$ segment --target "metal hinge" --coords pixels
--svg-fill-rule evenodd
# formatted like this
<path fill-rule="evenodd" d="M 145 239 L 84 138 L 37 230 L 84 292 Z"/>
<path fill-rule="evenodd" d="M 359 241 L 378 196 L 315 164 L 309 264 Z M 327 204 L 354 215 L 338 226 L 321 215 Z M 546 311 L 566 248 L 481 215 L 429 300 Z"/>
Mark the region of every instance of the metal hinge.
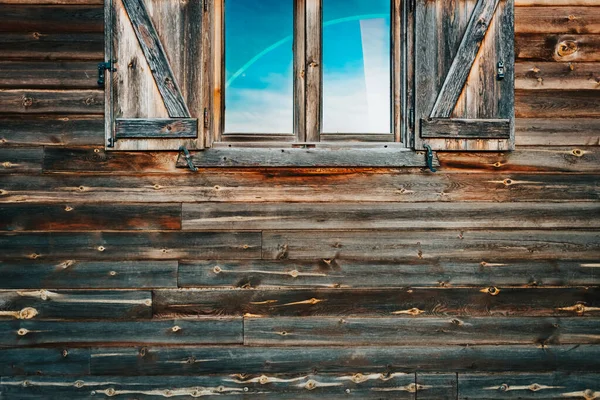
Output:
<path fill-rule="evenodd" d="M 204 108 L 203 119 L 204 117 L 204 128 L 209 128 L 210 124 L 210 122 L 209 113 L 207 108 Z"/>
<path fill-rule="evenodd" d="M 434 158 L 432 149 L 430 145 L 425 144 L 424 147 L 426 150 L 426 164 L 431 172 L 435 172 L 438 171 L 434 168 L 433 163 Z"/>
<path fill-rule="evenodd" d="M 114 66 L 114 61 L 110 61 L 106 62 L 103 62 L 98 64 L 98 80 L 97 82 L 99 86 L 103 86 L 105 83 L 105 71 L 107 70 L 114 71 L 116 70 L 112 67 Z"/>
<path fill-rule="evenodd" d="M 179 152 L 178 157 L 176 163 L 178 163 L 182 153 L 183 153 L 184 157 L 186 160 L 189 169 L 194 172 L 197 172 L 197 168 L 194 165 L 190 154 L 188 149 L 184 146 L 183 145 L 179 147 Z"/>

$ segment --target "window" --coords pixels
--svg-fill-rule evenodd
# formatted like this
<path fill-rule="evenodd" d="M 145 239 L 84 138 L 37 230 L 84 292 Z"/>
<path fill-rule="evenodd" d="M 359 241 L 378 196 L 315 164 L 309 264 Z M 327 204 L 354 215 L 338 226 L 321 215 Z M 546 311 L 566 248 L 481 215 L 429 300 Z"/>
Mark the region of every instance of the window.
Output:
<path fill-rule="evenodd" d="M 197 151 L 193 161 L 200 166 L 423 166 L 426 158 L 414 151 L 430 146 L 435 150 L 486 151 L 510 150 L 514 146 L 513 21 L 513 0 L 366 0 L 142 0 L 106 0 L 106 31 L 111 40 L 106 45 L 107 75 L 106 85 L 107 150 L 176 150 L 182 145 Z"/>

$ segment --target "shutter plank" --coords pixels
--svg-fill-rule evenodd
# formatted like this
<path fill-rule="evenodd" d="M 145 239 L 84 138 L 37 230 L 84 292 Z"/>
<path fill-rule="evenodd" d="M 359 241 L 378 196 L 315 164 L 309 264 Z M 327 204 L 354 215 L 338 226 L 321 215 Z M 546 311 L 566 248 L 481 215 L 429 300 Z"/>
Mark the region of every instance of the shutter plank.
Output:
<path fill-rule="evenodd" d="M 149 16 L 143 0 L 122 0 L 126 11 L 130 19 L 142 50 L 150 67 L 152 74 L 170 117 L 174 118 L 178 117 L 185 118 L 189 118 L 190 114 L 176 79 L 170 65 L 157 32 Z"/>
<path fill-rule="evenodd" d="M 198 130 L 198 119 L 117 119 L 115 129 L 117 139 L 122 138 L 196 138 Z"/>
<path fill-rule="evenodd" d="M 450 138 L 454 139 L 459 138 L 504 138 L 506 139 L 510 137 L 511 125 L 511 121 L 507 119 L 500 120 L 462 119 L 431 118 L 421 120 L 421 136 L 424 138 Z"/>
<path fill-rule="evenodd" d="M 484 38 L 496 10 L 499 0 L 490 1 L 484 0 L 479 0 L 473 13 L 469 25 L 443 85 L 439 93 L 433 109 L 430 117 L 449 118 L 458 100 Z"/>

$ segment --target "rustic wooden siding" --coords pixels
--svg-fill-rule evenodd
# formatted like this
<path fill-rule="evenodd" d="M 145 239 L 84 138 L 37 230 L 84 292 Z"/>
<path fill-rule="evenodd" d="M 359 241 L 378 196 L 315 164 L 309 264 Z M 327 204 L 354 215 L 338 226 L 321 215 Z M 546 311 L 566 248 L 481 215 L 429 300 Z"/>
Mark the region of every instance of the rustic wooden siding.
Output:
<path fill-rule="evenodd" d="M 103 4 L 96 0 L 0 0 L 0 399 L 136 398 L 217 396 L 221 398 L 405 398 L 409 399 L 598 398 L 600 391 L 600 4 L 595 0 L 518 0 L 516 10 L 516 150 L 511 153 L 441 153 L 438 174 L 416 169 L 265 169 L 189 171 L 175 168 L 176 153 L 104 151 L 103 92 L 98 88 L 96 63 L 103 60 Z"/>

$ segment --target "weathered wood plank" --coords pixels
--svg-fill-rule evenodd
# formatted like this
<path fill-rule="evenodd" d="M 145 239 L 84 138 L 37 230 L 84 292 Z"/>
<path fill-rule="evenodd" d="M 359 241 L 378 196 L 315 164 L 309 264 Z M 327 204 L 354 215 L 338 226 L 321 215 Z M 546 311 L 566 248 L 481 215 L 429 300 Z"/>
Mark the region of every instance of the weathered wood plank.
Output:
<path fill-rule="evenodd" d="M 511 344 L 600 344 L 600 319 L 582 318 L 524 318 L 486 318 L 411 318 L 407 316 L 402 318 L 325 318 L 321 317 L 246 318 L 244 322 L 244 345 L 277 346 L 317 346 L 394 345 L 463 345 L 486 344 L 494 345 Z"/>
<path fill-rule="evenodd" d="M 150 318 L 152 314 L 152 294 L 148 291 L 52 291 L 43 289 L 30 291 L 26 290 L 20 291 L 0 291 L 0 318 L 5 319 L 112 319 L 131 319 Z"/>
<path fill-rule="evenodd" d="M 323 0 L 304 0 L 306 5 L 305 18 L 305 50 L 306 54 L 305 65 L 305 97 L 306 105 L 305 109 L 306 121 L 306 127 L 305 140 L 311 142 L 319 142 L 322 120 L 322 77 L 323 71 L 322 64 L 323 60 L 322 49 L 322 24 L 323 20 L 322 3 Z"/>
<path fill-rule="evenodd" d="M 72 3 L 68 5 L 49 5 L 42 7 L 38 5 L 18 4 L 4 4 L 0 3 L 0 32 L 30 32 L 34 31 L 47 33 L 54 32 L 103 32 L 103 23 L 104 17 L 102 8 L 94 5 L 79 5 Z"/>
<path fill-rule="evenodd" d="M 39 204 L 5 204 L 0 206 L 0 215 L 4 215 L 0 223 L 0 231 L 41 231 L 106 230 L 181 230 L 181 205 L 176 203 L 168 204 L 86 204 L 69 203 L 61 205 L 55 204 Z"/>
<path fill-rule="evenodd" d="M 499 2 L 499 0 L 479 0 L 476 4 L 471 16 L 463 37 L 459 46 L 443 83 L 437 95 L 437 97 L 430 115 L 431 118 L 449 118 L 452 113 L 461 94 L 464 85 L 468 77 L 478 52 L 485 37 Z"/>
<path fill-rule="evenodd" d="M 12 321 L 0 322 L 0 346 L 27 346 L 50 345 L 107 344 L 115 346 L 126 346 L 134 344 L 177 345 L 224 344 L 243 344 L 243 322 L 241 318 L 221 318 L 217 319 L 133 321 L 106 321 L 91 322 L 69 321 Z"/>
<path fill-rule="evenodd" d="M 306 232 L 302 231 L 276 232 L 271 231 L 263 233 L 263 258 L 276 260 L 289 259 L 300 259 L 309 260 L 322 259 L 387 260 L 410 259 L 416 260 L 438 258 L 467 257 L 479 259 L 534 260 L 553 258 L 578 259 L 597 259 L 600 254 L 600 232 L 592 231 L 571 231 L 548 230 L 528 231 L 476 230 L 434 231 L 404 230 L 402 231 L 320 231 Z"/>
<path fill-rule="evenodd" d="M 0 289 L 96 289 L 122 289 L 168 287 L 177 287 L 178 273 L 177 261 L 136 261 L 102 262 L 70 260 L 55 261 L 4 261 L 0 262 L 0 274 L 3 278 L 0 282 Z"/>
<path fill-rule="evenodd" d="M 426 138 L 478 138 L 480 139 L 509 138 L 511 131 L 511 120 L 505 120 L 462 119 L 437 118 L 431 118 L 427 119 L 421 119 L 421 137 Z"/>
<path fill-rule="evenodd" d="M 31 32 L 29 33 L 0 33 L 0 49 L 1 59 L 5 61 L 10 60 L 85 60 L 102 61 L 104 50 L 104 36 L 101 32 L 95 33 L 55 33 Z"/>
<path fill-rule="evenodd" d="M 151 231 L 149 232 L 70 232 L 10 233 L 0 234 L 0 247 L 4 260 L 15 259 L 60 258 L 97 260 L 164 260 L 184 258 L 216 259 L 227 258 L 260 258 L 261 232 L 207 232 Z"/>
<path fill-rule="evenodd" d="M 516 65 L 515 75 L 516 89 L 543 90 L 596 90 L 600 89 L 600 73 L 598 63 L 576 63 L 572 62 L 568 63 L 546 62 L 521 62 Z M 577 120 L 573 120 L 570 125 L 576 126 L 580 122 Z M 517 126 L 517 133 L 522 133 Z"/>
<path fill-rule="evenodd" d="M 515 110 L 517 117 L 524 118 L 561 118 L 565 117 L 572 118 L 589 117 L 600 118 L 600 109 L 598 105 L 600 102 L 600 90 L 516 90 L 515 95 L 516 99 Z"/>
<path fill-rule="evenodd" d="M 519 261 L 507 261 L 500 259 L 475 260 L 449 259 L 440 258 L 428 260 L 400 260 L 393 262 L 384 262 L 373 260 L 363 262 L 339 259 L 323 259 L 312 261 L 282 260 L 273 261 L 263 260 L 234 261 L 230 260 L 183 261 L 179 263 L 179 287 L 266 288 L 272 287 L 281 288 L 319 287 L 328 288 L 406 287 L 501 286 L 573 286 L 600 285 L 600 277 L 596 270 L 600 267 L 600 262 L 555 260 Z"/>
<path fill-rule="evenodd" d="M 103 92 L 99 90 L 22 90 L 0 89 L 0 113 L 61 113 L 84 114 L 103 114 L 104 102 Z"/>
<path fill-rule="evenodd" d="M 595 62 L 600 61 L 600 35 L 590 34 L 548 34 L 526 33 L 516 33 L 515 38 L 516 60 L 558 61 L 571 62 Z"/>
<path fill-rule="evenodd" d="M 327 203 L 270 203 L 266 204 L 226 203 L 213 203 L 183 204 L 182 219 L 182 228 L 186 230 L 217 230 L 222 229 L 235 230 L 336 229 L 401 229 L 405 228 L 418 229 L 468 229 L 503 228 L 532 229 L 545 228 L 561 229 L 568 228 L 594 228 L 600 226 L 600 204 L 571 202 L 562 204 L 550 203 L 460 203 L 440 202 L 438 203 L 384 203 Z M 12 221 L 8 212 L 8 224 L 0 224 L 0 229 L 7 229 Z M 26 209 L 26 205 L 15 209 L 19 212 Z M 114 215 L 119 215 L 118 207 Z M 68 226 L 68 219 L 64 224 Z M 123 212 L 127 214 L 126 207 Z"/>
<path fill-rule="evenodd" d="M 103 134 L 104 120 L 102 116 L 83 116 L 71 115 L 65 116 L 43 115 L 18 115 L 3 117 L 0 124 L 0 147 L 31 146 L 58 146 L 103 145 Z"/>
<path fill-rule="evenodd" d="M 87 62 L 74 61 L 70 62 L 36 62 L 0 61 L 0 88 L 24 89 L 22 88 L 37 89 L 97 89 L 98 68 L 97 63 L 91 61 Z"/>
<path fill-rule="evenodd" d="M 600 135 L 599 122 L 597 118 L 555 119 L 540 118 L 522 119 L 520 118 L 516 120 L 516 142 L 518 146 L 579 146 L 600 145 Z"/>
<path fill-rule="evenodd" d="M 377 171 L 353 169 L 341 170 L 298 170 L 204 171 L 200 174 L 183 173 L 168 175 L 151 174 L 165 158 L 158 153 L 151 153 L 156 159 L 141 154 L 127 164 L 127 158 L 114 157 L 112 152 L 106 159 L 99 157 L 97 163 L 100 174 L 57 174 L 35 175 L 12 174 L 4 176 L 0 185 L 0 203 L 29 202 L 63 203 L 68 200 L 75 202 L 138 202 L 158 203 L 181 202 L 241 202 L 246 203 L 297 202 L 400 202 L 404 203 L 446 201 L 517 202 L 534 202 L 540 199 L 556 202 L 595 201 L 600 200 L 600 176 L 592 174 L 522 173 L 509 172 L 512 164 L 493 166 L 494 162 L 506 161 L 505 157 L 465 157 L 452 167 L 473 165 L 473 173 L 430 174 L 425 177 L 402 169 Z M 105 175 L 111 165 L 123 166 L 119 173 L 142 171 L 147 164 L 147 175 Z M 475 168 L 477 163 L 490 169 L 508 170 L 507 172 L 489 173 Z M 564 151 L 563 165 L 568 165 L 569 159 L 580 160 Z M 77 161 L 86 162 L 82 155 L 90 153 L 75 153 Z M 516 162 L 526 162 L 524 155 Z M 585 166 L 592 168 L 593 160 Z M 93 157 L 87 165 L 93 165 Z M 165 160 L 164 167 L 170 166 Z M 558 153 L 554 161 L 559 161 Z"/>
<path fill-rule="evenodd" d="M 90 370 L 89 366 L 90 360 L 90 349 L 80 348 L 64 348 L 31 348 L 27 349 L 15 348 L 0 348 L 0 374 L 4 376 L 35 375 L 88 375 Z"/>
<path fill-rule="evenodd" d="M 417 394 L 418 400 L 456 400 L 458 393 L 458 383 L 457 374 L 439 374 L 418 373 L 416 374 Z"/>
<path fill-rule="evenodd" d="M 255 148 L 251 149 L 229 148 L 225 149 L 215 148 L 197 152 L 192 158 L 194 165 L 200 168 L 219 167 L 361 167 L 426 167 L 425 156 L 421 152 L 407 151 L 403 149 L 387 149 L 382 145 L 380 149 L 373 148 L 361 149 L 326 149 L 314 148 L 310 149 L 290 148 Z M 177 166 L 187 168 L 187 164 L 182 160 Z"/>
<path fill-rule="evenodd" d="M 115 133 L 117 139 L 122 138 L 196 138 L 198 135 L 198 120 L 189 118 L 181 118 L 177 119 L 117 119 L 115 122 Z"/>
<path fill-rule="evenodd" d="M 122 4 L 129 18 L 141 48 L 144 54 L 157 87 L 162 97 L 165 106 L 171 118 L 190 118 L 190 112 L 184 99 L 179 85 L 171 67 L 160 38 L 149 15 L 143 0 L 122 0 Z"/>
<path fill-rule="evenodd" d="M 441 165 L 439 170 L 443 172 L 460 171 L 473 171 L 482 172 L 487 171 L 526 172 L 575 172 L 588 173 L 600 170 L 600 150 L 597 146 L 583 147 L 558 147 L 531 147 L 521 148 L 515 151 L 502 153 L 458 153 L 450 152 L 437 154 Z M 509 186 L 514 182 L 511 178 L 510 182 L 506 181 Z"/>
<path fill-rule="evenodd" d="M 301 400 L 312 398 L 346 399 L 350 396 L 362 399 L 378 399 L 392 395 L 394 399 L 415 399 L 414 373 L 386 373 L 326 374 L 312 373 L 304 375 L 260 375 L 256 374 L 240 375 L 168 376 L 149 379 L 145 377 L 102 376 L 56 377 L 10 377 L 2 378 L 2 388 L 7 395 L 16 396 L 20 399 L 39 399 L 40 394 L 45 399 L 94 399 L 100 396 L 110 396 L 140 399 L 156 399 L 156 397 L 202 397 L 206 396 L 227 399 L 247 398 Z"/>
<path fill-rule="evenodd" d="M 594 397 L 594 393 L 598 393 L 598 383 L 600 379 L 600 374 L 583 372 L 573 373 L 556 373 L 490 374 L 482 374 L 462 373 L 458 374 L 459 389 L 458 394 L 458 399 L 504 399 L 508 398 L 531 399 L 585 398 Z"/>
<path fill-rule="evenodd" d="M 516 19 L 515 31 L 519 33 L 567 33 L 596 34 L 600 34 L 600 8 L 591 6 L 558 6 L 548 6 L 516 7 L 515 12 Z"/>
<path fill-rule="evenodd" d="M 0 175 L 6 175 L 18 173 L 32 173 L 41 172 L 43 157 L 43 148 L 36 147 L 13 149 L 4 148 L 0 147 Z"/>
<path fill-rule="evenodd" d="M 324 373 L 351 372 L 387 373 L 421 371 L 425 372 L 490 371 L 582 371 L 593 372 L 600 371 L 600 346 L 592 345 L 533 346 L 515 345 L 510 347 L 494 346 L 379 346 L 359 347 L 268 347 L 190 347 L 184 348 L 146 347 L 142 353 L 137 348 L 111 348 L 91 349 L 91 373 L 95 375 L 167 375 L 178 374 L 193 375 L 205 373 L 269 374 L 274 373 L 311 373 L 315 370 Z"/>
<path fill-rule="evenodd" d="M 164 318 L 179 318 L 183 316 L 303 316 L 357 316 L 374 315 L 394 317 L 419 316 L 555 316 L 600 315 L 600 288 L 515 288 L 494 286 L 473 288 L 448 288 L 341 289 L 297 289 L 293 290 L 263 289 L 258 290 L 158 289 L 154 291 L 153 304 L 155 315 Z"/>

